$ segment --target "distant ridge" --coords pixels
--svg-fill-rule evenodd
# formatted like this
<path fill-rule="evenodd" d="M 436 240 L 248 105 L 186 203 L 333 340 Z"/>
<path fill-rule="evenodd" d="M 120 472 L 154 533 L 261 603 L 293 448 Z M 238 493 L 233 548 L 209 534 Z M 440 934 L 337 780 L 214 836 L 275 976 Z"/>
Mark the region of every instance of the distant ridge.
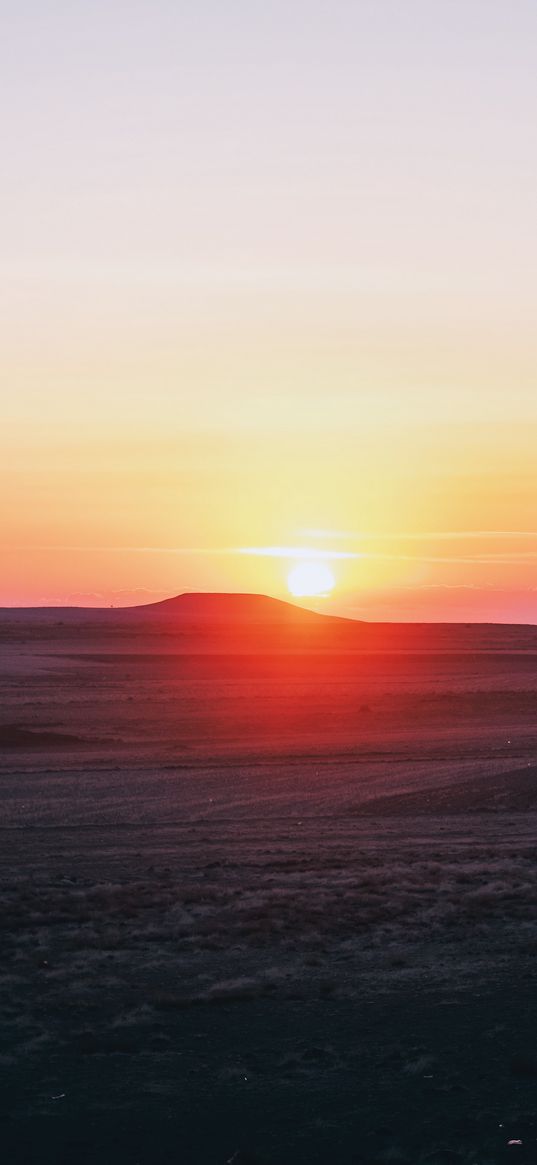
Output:
<path fill-rule="evenodd" d="M 191 624 L 206 624 L 235 626 L 260 625 L 290 626 L 295 625 L 328 625 L 341 624 L 354 626 L 356 621 L 338 616 L 318 613 L 289 602 L 262 594 L 227 592 L 185 592 L 157 602 L 125 607 L 97 607 L 75 606 L 0 608 L 0 619 L 7 621 L 14 619 L 79 621 L 120 622 L 124 621 L 149 622 L 153 620 Z"/>
<path fill-rule="evenodd" d="M 286 624 L 298 622 L 322 622 L 326 620 L 347 623 L 355 621 L 314 612 L 287 601 L 256 593 L 214 592 L 185 592 L 176 596 L 154 603 L 123 609 L 143 615 L 152 615 L 168 618 L 177 616 L 188 621 L 208 621 L 216 623 L 251 624 Z"/>
<path fill-rule="evenodd" d="M 181 652 L 322 652 L 362 653 L 455 652 L 522 652 L 537 656 L 537 626 L 518 624 L 368 622 L 316 612 L 291 602 L 261 594 L 226 592 L 185 592 L 164 600 L 130 607 L 54 607 L 0 608 L 0 641 L 6 642 L 27 633 L 33 638 L 79 641 L 109 643 L 123 641 L 138 644 L 145 651 L 156 639 L 169 650 Z"/>

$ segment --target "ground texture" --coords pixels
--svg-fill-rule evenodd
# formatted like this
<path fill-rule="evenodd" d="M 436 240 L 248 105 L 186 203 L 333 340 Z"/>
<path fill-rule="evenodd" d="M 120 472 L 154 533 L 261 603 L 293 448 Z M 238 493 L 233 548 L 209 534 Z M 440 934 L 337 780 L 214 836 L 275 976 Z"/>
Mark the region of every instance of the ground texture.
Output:
<path fill-rule="evenodd" d="M 2 937 L 0 975 L 0 1145 L 6 1162 L 232 1165 L 372 1165 L 383 1162 L 482 1165 L 537 1161 L 537 657 L 522 633 L 470 650 L 419 650 L 329 651 L 197 652 L 167 637 L 10 625 L 3 629 L 0 677 L 0 924 Z"/>

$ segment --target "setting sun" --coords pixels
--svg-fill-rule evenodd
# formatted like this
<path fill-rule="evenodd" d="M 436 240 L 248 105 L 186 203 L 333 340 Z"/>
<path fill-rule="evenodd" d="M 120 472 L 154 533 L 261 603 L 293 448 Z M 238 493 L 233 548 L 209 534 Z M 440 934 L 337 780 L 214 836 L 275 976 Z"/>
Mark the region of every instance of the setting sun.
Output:
<path fill-rule="evenodd" d="M 334 576 L 326 564 L 319 562 L 302 562 L 295 566 L 288 575 L 288 588 L 291 594 L 296 597 L 319 596 L 331 592 L 335 584 Z"/>

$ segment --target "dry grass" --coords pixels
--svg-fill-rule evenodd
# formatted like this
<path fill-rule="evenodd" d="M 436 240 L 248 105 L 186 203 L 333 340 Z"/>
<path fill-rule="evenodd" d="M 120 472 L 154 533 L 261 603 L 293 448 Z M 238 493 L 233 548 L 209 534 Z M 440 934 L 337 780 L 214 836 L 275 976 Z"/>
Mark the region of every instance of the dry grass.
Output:
<path fill-rule="evenodd" d="M 177 833 L 175 857 L 168 866 L 146 867 L 141 854 L 122 869 L 122 877 L 94 878 L 77 868 L 76 848 L 70 852 L 64 873 L 38 868 L 24 875 L 15 863 L 5 874 L 0 893 L 3 962 L 1 976 L 3 1055 L 27 1056 L 47 1042 L 75 1040 L 84 1052 L 134 1052 L 156 1016 L 193 1006 L 237 1006 L 265 998 L 329 1000 L 385 990 L 395 983 L 462 982 L 473 976 L 495 975 L 513 957 L 532 962 L 537 948 L 537 866 L 532 845 L 474 847 L 469 836 L 440 847 L 427 836 L 412 845 L 391 839 L 381 846 L 364 834 L 333 833 L 321 850 L 317 835 L 282 838 L 269 857 L 260 824 L 258 836 L 244 844 L 228 826 L 226 838 L 219 834 L 220 860 L 206 859 L 214 847 L 206 834 L 181 860 L 181 834 Z M 115 1035 L 103 1037 L 112 1024 Z"/>

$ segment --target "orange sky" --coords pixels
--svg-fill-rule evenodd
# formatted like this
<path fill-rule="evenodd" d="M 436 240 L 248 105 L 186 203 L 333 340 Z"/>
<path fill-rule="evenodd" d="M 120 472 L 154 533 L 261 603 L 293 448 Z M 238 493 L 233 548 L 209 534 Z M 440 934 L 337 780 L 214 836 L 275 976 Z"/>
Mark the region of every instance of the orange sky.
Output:
<path fill-rule="evenodd" d="M 202 0 L 194 9 L 143 0 L 137 5 L 90 5 L 82 12 L 61 1 L 44 21 L 37 1 L 8 14 L 3 67 L 11 118 L 4 150 L 2 319 L 3 414 L 0 435 L 1 604 L 124 603 L 156 599 L 185 589 L 254 590 L 285 596 L 293 554 L 238 553 L 257 548 L 306 549 L 330 562 L 337 586 L 322 608 L 367 618 L 535 620 L 537 588 L 535 280 L 537 166 L 530 146 L 537 85 L 531 50 L 537 31 L 536 8 L 475 0 L 434 7 L 423 0 L 356 5 L 279 2 L 263 8 L 238 0 L 229 7 Z"/>

